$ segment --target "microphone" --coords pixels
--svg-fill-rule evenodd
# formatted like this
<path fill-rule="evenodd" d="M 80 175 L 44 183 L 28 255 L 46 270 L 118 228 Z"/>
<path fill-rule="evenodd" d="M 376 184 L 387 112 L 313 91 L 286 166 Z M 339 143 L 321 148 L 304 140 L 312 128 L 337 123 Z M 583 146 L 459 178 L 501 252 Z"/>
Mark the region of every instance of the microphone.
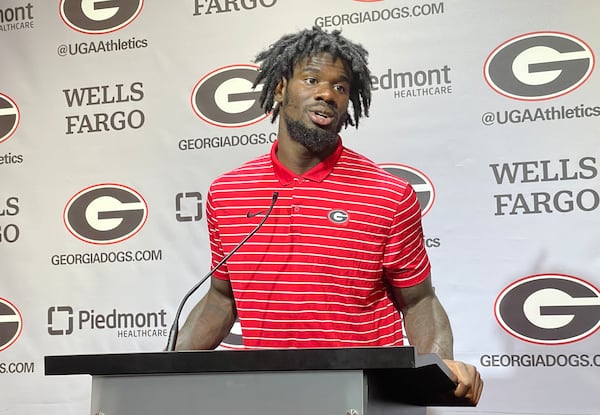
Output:
<path fill-rule="evenodd" d="M 268 218 L 278 198 L 278 193 L 276 190 L 272 195 L 271 203 L 260 223 L 227 255 L 198 282 L 188 291 L 179 304 L 173 323 L 170 330 L 166 351 L 174 351 L 176 345 L 179 329 L 179 321 L 180 315 L 186 302 L 193 293 L 210 277 L 240 248 L 245 244 L 247 240 L 251 237 L 261 228 Z"/>

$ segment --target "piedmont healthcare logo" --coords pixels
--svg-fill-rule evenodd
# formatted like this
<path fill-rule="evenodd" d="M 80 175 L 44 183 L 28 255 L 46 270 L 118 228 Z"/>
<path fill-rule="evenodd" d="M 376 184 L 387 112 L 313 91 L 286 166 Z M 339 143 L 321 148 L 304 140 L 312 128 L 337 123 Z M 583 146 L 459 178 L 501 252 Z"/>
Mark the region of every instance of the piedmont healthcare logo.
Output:
<path fill-rule="evenodd" d="M 122 29 L 128 25 L 139 16 L 143 7 L 143 0 L 61 0 L 59 6 L 59 12 L 62 19 L 67 26 L 76 31 L 87 34 L 104 34 L 113 32 Z"/>
<path fill-rule="evenodd" d="M 502 290 L 495 303 L 494 310 L 497 321 L 504 330 L 511 335 L 523 341 L 543 345 L 561 345 L 580 341 L 596 333 L 600 327 L 600 291 L 590 283 L 580 278 L 561 274 L 539 274 L 522 278 L 510 284 Z"/>
<path fill-rule="evenodd" d="M 4 8 L 0 8 L 0 32 L 6 32 L 25 29 L 33 29 L 35 22 L 33 14 L 33 5 L 29 2 L 25 5 L 22 4 Z"/>
<path fill-rule="evenodd" d="M 487 58 L 484 65 L 484 77 L 489 86 L 497 93 L 506 97 L 523 101 L 538 101 L 556 98 L 572 92 L 586 82 L 592 74 L 595 64 L 595 58 L 592 50 L 585 41 L 567 33 L 555 32 L 534 32 L 520 35 L 506 41 L 494 49 Z"/>
<path fill-rule="evenodd" d="M 82 241 L 89 243 L 102 245 L 118 243 L 126 240 L 138 233 L 145 224 L 148 216 L 148 206 L 143 197 L 135 189 L 119 184 L 98 184 L 86 188 L 75 194 L 67 203 L 63 212 L 63 220 L 66 227 L 71 234 Z"/>
<path fill-rule="evenodd" d="M 184 193 L 178 193 L 175 197 L 176 219 L 179 222 L 196 222 L 201 220 L 203 216 L 203 209 L 202 194 L 199 192 L 186 192 Z"/>
<path fill-rule="evenodd" d="M 0 298 L 0 351 L 3 351 L 13 345 L 21 335 L 23 327 L 23 318 L 18 308 L 8 300 L 4 298 Z"/>
<path fill-rule="evenodd" d="M 372 91 L 393 91 L 394 98 L 428 97 L 442 95 L 453 94 L 453 88 L 452 81 L 450 78 L 451 67 L 446 64 L 440 67 L 424 69 L 411 72 L 410 71 L 398 72 L 390 68 L 382 75 L 371 75 L 372 87 Z"/>
<path fill-rule="evenodd" d="M 166 337 L 168 334 L 166 318 L 167 314 L 165 310 L 149 312 L 121 312 L 114 308 L 110 312 L 104 313 L 91 309 L 76 309 L 71 306 L 50 306 L 47 312 L 48 332 L 49 336 L 68 336 L 83 331 L 96 331 L 113 330 L 118 338 L 137 338 Z"/>
<path fill-rule="evenodd" d="M 219 68 L 203 76 L 197 83 L 193 89 L 191 100 L 192 109 L 198 117 L 210 125 L 226 128 L 236 128 L 248 126 L 259 122 L 267 118 L 269 114 L 265 114 L 258 101 L 262 88 L 262 84 L 257 85 L 254 89 L 252 87 L 258 74 L 258 65 L 240 64 Z"/>

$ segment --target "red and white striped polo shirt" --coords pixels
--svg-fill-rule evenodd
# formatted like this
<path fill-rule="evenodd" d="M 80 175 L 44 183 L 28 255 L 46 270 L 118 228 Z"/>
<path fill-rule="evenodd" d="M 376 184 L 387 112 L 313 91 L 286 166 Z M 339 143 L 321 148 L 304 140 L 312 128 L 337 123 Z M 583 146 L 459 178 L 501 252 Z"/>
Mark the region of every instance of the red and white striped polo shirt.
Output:
<path fill-rule="evenodd" d="M 292 173 L 276 159 L 276 142 L 270 153 L 257 158 L 218 178 L 212 183 L 207 200 L 207 218 L 214 266 L 244 238 L 260 222 L 271 202 L 274 190 L 280 193 L 274 209 L 262 228 L 213 275 L 217 278 L 230 281 L 234 294 L 245 347 L 270 348 L 351 347 L 401 345 L 403 336 L 400 316 L 386 292 L 384 279 L 397 288 L 411 286 L 424 280 L 429 274 L 430 264 L 424 247 L 420 208 L 415 192 L 406 181 L 388 173 L 366 158 L 342 146 L 341 142 L 330 157 L 301 176 Z"/>

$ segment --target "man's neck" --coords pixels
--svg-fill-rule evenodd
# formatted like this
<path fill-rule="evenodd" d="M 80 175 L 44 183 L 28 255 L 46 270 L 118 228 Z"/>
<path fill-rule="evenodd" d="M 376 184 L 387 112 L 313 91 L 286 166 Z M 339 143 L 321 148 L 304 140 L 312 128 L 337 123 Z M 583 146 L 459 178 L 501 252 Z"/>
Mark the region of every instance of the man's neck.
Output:
<path fill-rule="evenodd" d="M 298 175 L 302 175 L 309 171 L 328 157 L 334 152 L 337 146 L 335 146 L 317 154 L 310 151 L 301 144 L 284 135 L 279 137 L 276 155 L 278 160 L 287 168 L 294 173 Z"/>

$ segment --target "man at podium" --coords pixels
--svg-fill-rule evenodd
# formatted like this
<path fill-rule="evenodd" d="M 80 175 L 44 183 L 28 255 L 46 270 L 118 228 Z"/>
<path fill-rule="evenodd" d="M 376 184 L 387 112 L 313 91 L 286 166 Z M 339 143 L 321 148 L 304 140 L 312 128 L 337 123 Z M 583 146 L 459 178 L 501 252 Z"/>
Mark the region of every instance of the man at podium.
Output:
<path fill-rule="evenodd" d="M 438 353 L 454 374 L 457 385 L 455 395 L 477 404 L 484 384 L 474 366 L 453 360 L 453 338 L 449 320 L 432 287 L 429 260 L 424 246 L 420 207 L 414 190 L 407 181 L 386 172 L 369 159 L 343 146 L 339 131 L 349 125 L 357 128 L 362 117 L 368 116 L 371 99 L 371 76 L 367 64 L 367 50 L 334 31 L 330 33 L 316 27 L 284 36 L 256 56 L 260 69 L 254 86 L 261 88 L 260 105 L 278 124 L 278 138 L 271 151 L 217 178 L 210 186 L 206 209 L 213 264 L 211 285 L 207 293 L 192 310 L 181 330 L 175 349 L 211 349 L 218 346 L 239 317 L 245 348 L 304 348 L 402 346 L 404 334 L 418 353 Z"/>

